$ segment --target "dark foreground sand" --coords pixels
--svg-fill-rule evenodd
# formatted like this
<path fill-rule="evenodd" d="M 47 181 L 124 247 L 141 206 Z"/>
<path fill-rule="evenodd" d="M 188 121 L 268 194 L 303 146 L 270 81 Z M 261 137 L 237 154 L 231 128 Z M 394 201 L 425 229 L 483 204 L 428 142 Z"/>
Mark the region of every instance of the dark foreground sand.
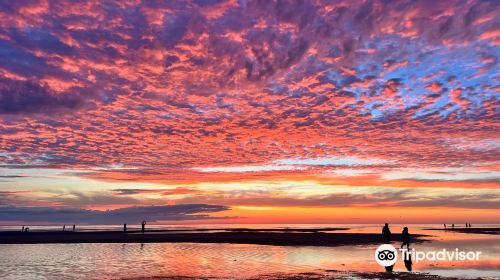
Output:
<path fill-rule="evenodd" d="M 381 272 L 367 272 L 347 271 L 325 270 L 323 271 L 318 271 L 305 273 L 285 274 L 287 273 L 282 274 L 260 275 L 255 277 L 245 278 L 249 280 L 283 280 L 287 279 L 298 280 L 313 280 L 326 279 L 347 280 L 370 279 L 396 279 L 429 280 L 456 280 L 464 278 L 446 277 L 424 273 L 408 272 L 395 272 L 391 273 Z M 198 278 L 194 277 L 172 276 L 154 276 L 156 277 L 122 278 L 128 280 L 178 280 L 211 279 L 232 279 L 230 278 L 218 278 L 206 277 Z M 469 279 L 490 279 L 488 278 L 466 278 Z"/>
<path fill-rule="evenodd" d="M 295 231 L 272 232 L 257 230 L 247 230 L 240 229 L 224 232 L 198 232 L 194 231 L 190 232 L 166 231 L 148 231 L 144 234 L 137 232 L 131 232 L 125 233 L 121 231 L 77 232 L 0 232 L 0 244 L 26 244 L 49 243 L 131 243 L 176 242 L 215 243 L 252 244 L 290 246 L 331 246 L 350 245 L 379 244 L 383 241 L 380 234 L 362 233 L 327 233 L 315 231 L 305 232 L 303 230 L 299 232 Z M 417 243 L 424 241 L 424 235 L 412 235 L 412 242 Z M 400 234 L 393 234 L 392 241 L 401 241 Z"/>
<path fill-rule="evenodd" d="M 450 229 L 452 228 L 446 229 L 440 229 L 432 228 L 428 230 L 438 230 L 443 231 L 458 232 L 462 233 L 481 234 L 492 234 L 496 235 L 500 234 L 500 228 L 456 228 Z"/>

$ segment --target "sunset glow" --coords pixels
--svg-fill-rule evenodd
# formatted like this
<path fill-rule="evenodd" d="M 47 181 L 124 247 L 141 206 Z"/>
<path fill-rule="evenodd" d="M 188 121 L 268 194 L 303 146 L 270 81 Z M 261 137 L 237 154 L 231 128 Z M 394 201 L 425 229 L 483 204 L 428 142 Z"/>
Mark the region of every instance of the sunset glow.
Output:
<path fill-rule="evenodd" d="M 418 223 L 500 223 L 500 73 L 498 63 L 500 51 L 500 5 L 494 1 L 224 1 L 201 0 L 185 1 L 27 1 L 1 1 L 0 9 L 0 224 L 13 224 L 24 221 L 54 223 L 75 219 L 82 223 L 123 223 L 127 218 L 162 223 Z"/>

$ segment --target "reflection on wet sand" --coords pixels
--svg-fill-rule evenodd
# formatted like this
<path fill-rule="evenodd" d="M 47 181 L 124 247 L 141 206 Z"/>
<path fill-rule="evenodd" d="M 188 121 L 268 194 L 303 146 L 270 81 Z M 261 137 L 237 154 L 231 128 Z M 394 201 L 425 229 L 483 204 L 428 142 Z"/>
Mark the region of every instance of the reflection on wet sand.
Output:
<path fill-rule="evenodd" d="M 332 247 L 316 246 L 276 246 L 245 244 L 231 244 L 217 243 L 211 244 L 189 243 L 125 243 L 109 244 L 91 243 L 87 244 L 63 244 L 1 245 L 0 279 L 21 279 L 38 278 L 61 279 L 105 279 L 155 277 L 170 277 L 177 276 L 213 278 L 258 278 L 263 275 L 268 275 L 270 279 L 282 279 L 280 275 L 298 275 L 295 279 L 307 279 L 318 273 L 336 279 L 350 276 L 346 279 L 373 279 L 385 274 L 385 269 L 377 264 L 374 259 L 374 252 L 378 245 L 361 245 Z M 393 280 L 412 276 L 408 279 L 431 279 L 421 273 L 427 273 L 447 277 L 500 277 L 498 269 L 500 265 L 500 237 L 495 235 L 469 234 L 454 232 L 431 231 L 418 227 L 409 227 L 412 234 L 432 234 L 428 242 L 411 245 L 420 250 L 438 250 L 443 248 L 482 251 L 481 260 L 472 262 L 413 262 L 411 266 L 412 271 L 409 275 L 407 265 L 401 259 L 393 266 Z M 344 232 L 357 233 L 380 233 L 380 226 L 354 226 Z M 391 225 L 391 231 L 401 232 L 403 226 Z M 392 244 L 399 248 L 400 240 Z"/>

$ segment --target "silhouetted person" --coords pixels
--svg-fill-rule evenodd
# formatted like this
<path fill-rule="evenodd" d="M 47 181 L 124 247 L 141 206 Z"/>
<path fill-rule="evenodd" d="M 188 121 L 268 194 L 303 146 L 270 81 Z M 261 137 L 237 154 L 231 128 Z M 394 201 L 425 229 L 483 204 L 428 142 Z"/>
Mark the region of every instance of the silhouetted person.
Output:
<path fill-rule="evenodd" d="M 22 228 L 22 232 L 24 232 L 25 226 L 23 224 Z"/>
<path fill-rule="evenodd" d="M 454 224 L 452 224 L 452 229 L 454 229 Z"/>
<path fill-rule="evenodd" d="M 26 232 L 30 231 L 29 230 L 29 227 L 27 227 L 23 230 Z"/>
<path fill-rule="evenodd" d="M 389 244 L 390 243 L 391 231 L 390 231 L 388 223 L 385 223 L 385 225 L 382 230 L 382 234 L 384 239 L 385 239 L 386 244 Z"/>
<path fill-rule="evenodd" d="M 141 230 L 144 235 L 145 230 L 146 222 L 144 219 L 141 224 Z"/>
<path fill-rule="evenodd" d="M 447 228 L 446 229 L 446 224 L 443 224 L 444 226 L 445 231 Z"/>
<path fill-rule="evenodd" d="M 402 240 L 403 242 L 401 246 L 402 249 L 405 244 L 407 247 L 407 249 L 409 249 L 410 241 L 410 235 L 408 231 L 408 228 L 406 227 L 405 226 L 402 232 Z"/>
<path fill-rule="evenodd" d="M 127 230 L 127 226 L 126 222 L 123 226 L 123 231 L 126 232 Z"/>
<path fill-rule="evenodd" d="M 410 272 L 412 271 L 412 261 L 411 254 L 405 254 L 407 255 L 403 257 L 405 258 L 403 258 L 406 269 Z"/>
<path fill-rule="evenodd" d="M 471 224 L 469 222 L 469 228 L 471 228 Z"/>
<path fill-rule="evenodd" d="M 77 225 L 73 224 L 72 231 L 75 232 L 76 230 L 76 226 Z"/>
<path fill-rule="evenodd" d="M 65 231 L 65 227 L 67 226 L 63 225 L 63 231 Z"/>

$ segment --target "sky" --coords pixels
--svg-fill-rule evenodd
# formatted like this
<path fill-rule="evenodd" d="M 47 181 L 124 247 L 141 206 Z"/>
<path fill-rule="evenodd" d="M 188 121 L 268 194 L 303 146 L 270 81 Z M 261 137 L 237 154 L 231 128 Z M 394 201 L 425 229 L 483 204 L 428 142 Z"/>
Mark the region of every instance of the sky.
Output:
<path fill-rule="evenodd" d="M 500 3 L 496 1 L 221 1 L 214 0 L 172 1 L 16 1 L 0 1 L 0 224 L 39 223 L 131 223 L 146 220 L 158 223 L 411 223 L 500 223 L 500 74 L 498 62 L 500 51 Z"/>

